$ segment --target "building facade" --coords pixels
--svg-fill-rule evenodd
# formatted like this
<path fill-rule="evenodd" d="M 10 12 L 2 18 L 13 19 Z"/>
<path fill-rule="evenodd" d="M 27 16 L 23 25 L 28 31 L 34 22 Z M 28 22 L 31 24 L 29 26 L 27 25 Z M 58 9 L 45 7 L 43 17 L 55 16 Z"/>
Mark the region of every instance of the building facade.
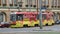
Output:
<path fill-rule="evenodd" d="M 23 2 L 19 4 L 20 9 L 19 10 L 22 11 L 39 11 L 40 5 L 40 4 L 39 0 L 0 0 L 0 20 L 1 22 L 5 21 L 3 22 L 8 21 L 6 22 L 10 21 L 10 13 L 13 11 L 18 11 L 18 6 L 18 2 Z M 51 9 L 53 8 L 54 10 L 55 8 L 59 9 L 60 7 L 60 0 L 42 0 L 42 7 L 52 8 Z"/>

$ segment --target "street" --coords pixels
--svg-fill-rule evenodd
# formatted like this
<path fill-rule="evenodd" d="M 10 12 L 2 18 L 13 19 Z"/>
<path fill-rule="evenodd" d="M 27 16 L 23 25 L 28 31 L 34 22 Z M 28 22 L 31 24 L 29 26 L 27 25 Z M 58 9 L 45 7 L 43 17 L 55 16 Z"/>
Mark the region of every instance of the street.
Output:
<path fill-rule="evenodd" d="M 0 28 L 0 33 L 20 33 L 21 32 L 22 33 L 23 32 L 27 33 L 25 32 L 30 32 L 28 33 L 32 32 L 59 32 L 60 30 L 60 25 L 54 25 L 52 26 L 43 26 L 43 29 L 40 29 L 40 27 L 34 27 L 22 28 Z M 35 33 L 35 34 L 36 34 L 37 33 Z"/>

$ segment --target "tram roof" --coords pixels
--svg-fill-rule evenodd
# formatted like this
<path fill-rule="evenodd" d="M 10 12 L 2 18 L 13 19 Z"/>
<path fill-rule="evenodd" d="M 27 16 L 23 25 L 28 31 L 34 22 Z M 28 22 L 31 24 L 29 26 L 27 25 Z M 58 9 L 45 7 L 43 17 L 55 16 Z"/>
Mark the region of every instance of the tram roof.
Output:
<path fill-rule="evenodd" d="M 37 11 L 33 12 L 13 12 L 10 14 L 37 14 Z M 48 14 L 45 12 L 43 13 L 41 14 Z M 49 14 L 53 14 L 51 11 Z M 39 12 L 38 13 L 39 15 Z"/>
<path fill-rule="evenodd" d="M 37 12 L 16 12 L 16 14 L 37 14 Z"/>

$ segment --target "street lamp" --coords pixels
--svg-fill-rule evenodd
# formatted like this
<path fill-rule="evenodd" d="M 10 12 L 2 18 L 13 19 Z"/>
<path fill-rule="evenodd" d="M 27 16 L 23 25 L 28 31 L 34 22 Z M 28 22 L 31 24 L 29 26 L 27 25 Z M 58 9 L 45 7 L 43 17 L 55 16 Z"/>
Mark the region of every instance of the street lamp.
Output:
<path fill-rule="evenodd" d="M 41 6 L 42 8 L 42 0 L 39 0 L 39 4 L 40 8 L 39 15 L 40 27 L 41 30 L 42 28 L 42 11 Z"/>
<path fill-rule="evenodd" d="M 20 7 L 21 7 L 23 2 L 22 1 L 18 1 L 17 5 L 18 4 L 18 7 L 17 7 L 19 12 L 20 11 Z M 21 5 L 21 6 L 20 5 Z"/>

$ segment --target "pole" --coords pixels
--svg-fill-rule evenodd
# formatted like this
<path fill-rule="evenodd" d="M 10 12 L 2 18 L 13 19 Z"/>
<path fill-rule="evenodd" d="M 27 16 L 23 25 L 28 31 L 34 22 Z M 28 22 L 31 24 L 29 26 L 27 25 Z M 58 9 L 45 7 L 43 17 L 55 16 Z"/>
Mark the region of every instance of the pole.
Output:
<path fill-rule="evenodd" d="M 42 0 L 39 0 L 39 4 L 40 8 L 39 15 L 40 27 L 41 30 L 42 28 L 42 11 L 41 10 Z"/>

